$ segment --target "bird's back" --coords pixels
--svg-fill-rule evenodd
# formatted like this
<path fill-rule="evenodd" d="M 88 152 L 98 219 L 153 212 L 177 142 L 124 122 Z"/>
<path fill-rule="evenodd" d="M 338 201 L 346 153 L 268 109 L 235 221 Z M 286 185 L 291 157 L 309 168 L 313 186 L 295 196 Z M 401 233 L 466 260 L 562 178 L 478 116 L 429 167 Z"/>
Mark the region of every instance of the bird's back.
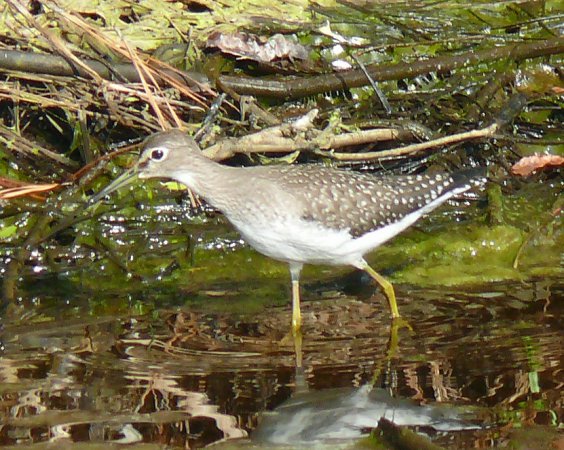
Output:
<path fill-rule="evenodd" d="M 281 197 L 285 199 L 303 220 L 317 222 L 327 228 L 338 230 L 348 229 L 352 236 L 357 237 L 363 234 L 399 221 L 410 214 L 423 208 L 453 190 L 461 191 L 469 187 L 472 179 L 481 175 L 482 169 L 472 169 L 452 174 L 442 173 L 427 175 L 382 176 L 329 168 L 315 165 L 301 165 L 299 166 L 272 166 L 251 168 L 249 174 L 274 184 Z M 267 200 L 273 201 L 271 193 L 267 193 Z"/>

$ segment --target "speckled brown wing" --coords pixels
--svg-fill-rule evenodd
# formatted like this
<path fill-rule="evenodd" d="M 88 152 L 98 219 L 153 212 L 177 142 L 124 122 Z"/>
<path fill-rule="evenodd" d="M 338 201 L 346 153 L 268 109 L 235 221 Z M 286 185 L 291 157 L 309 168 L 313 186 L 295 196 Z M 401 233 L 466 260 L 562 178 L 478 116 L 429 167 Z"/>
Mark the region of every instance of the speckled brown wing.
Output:
<path fill-rule="evenodd" d="M 451 191 L 466 186 L 470 187 L 469 181 L 480 173 L 474 169 L 453 174 L 443 173 L 430 175 L 382 176 L 304 165 L 285 169 L 281 168 L 279 182 L 289 192 L 295 192 L 296 197 L 303 200 L 303 219 L 317 222 L 330 229 L 348 229 L 353 236 L 357 237 L 365 233 L 396 222 L 408 215 L 417 211 Z"/>

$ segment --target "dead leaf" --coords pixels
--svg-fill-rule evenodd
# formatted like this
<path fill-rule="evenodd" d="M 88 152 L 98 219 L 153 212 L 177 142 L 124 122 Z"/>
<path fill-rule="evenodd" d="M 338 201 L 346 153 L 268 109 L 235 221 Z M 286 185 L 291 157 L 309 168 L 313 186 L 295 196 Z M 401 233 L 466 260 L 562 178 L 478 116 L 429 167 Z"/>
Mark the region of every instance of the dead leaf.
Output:
<path fill-rule="evenodd" d="M 218 32 L 214 32 L 208 38 L 206 48 L 217 48 L 222 52 L 237 56 L 241 58 L 253 60 L 258 62 L 267 63 L 284 59 L 295 60 L 304 60 L 308 59 L 309 53 L 306 47 L 280 34 L 276 34 L 268 38 L 262 37 L 252 34 L 243 32 L 239 32 L 228 34 Z"/>
<path fill-rule="evenodd" d="M 50 191 L 60 186 L 57 182 L 52 184 L 29 184 L 0 190 L 0 199 L 4 199 L 4 200 L 22 197 L 25 196 L 31 196 L 37 199 L 43 199 L 43 197 L 36 194 Z"/>
<path fill-rule="evenodd" d="M 512 166 L 512 173 L 521 176 L 527 176 L 533 173 L 534 171 L 548 167 L 560 167 L 564 166 L 564 157 L 556 155 L 533 155 L 531 156 L 524 157 Z"/>

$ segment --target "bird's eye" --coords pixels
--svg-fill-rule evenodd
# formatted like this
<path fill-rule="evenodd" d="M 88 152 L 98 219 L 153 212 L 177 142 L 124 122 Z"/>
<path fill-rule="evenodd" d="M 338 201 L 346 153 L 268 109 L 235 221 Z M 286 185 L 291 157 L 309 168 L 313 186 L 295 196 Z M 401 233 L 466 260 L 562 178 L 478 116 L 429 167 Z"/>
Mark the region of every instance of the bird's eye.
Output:
<path fill-rule="evenodd" d="M 150 156 L 151 160 L 156 161 L 161 161 L 163 158 L 164 160 L 165 153 L 163 149 L 156 149 L 151 151 Z"/>

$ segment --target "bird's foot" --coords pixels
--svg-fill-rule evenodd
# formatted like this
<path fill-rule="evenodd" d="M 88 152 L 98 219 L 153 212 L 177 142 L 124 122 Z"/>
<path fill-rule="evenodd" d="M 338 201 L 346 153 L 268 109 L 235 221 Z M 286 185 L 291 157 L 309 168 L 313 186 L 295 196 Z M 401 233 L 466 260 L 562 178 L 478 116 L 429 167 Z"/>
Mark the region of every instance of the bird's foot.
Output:
<path fill-rule="evenodd" d="M 407 328 L 410 332 L 414 332 L 413 328 L 407 320 L 402 318 L 403 317 L 393 317 L 392 320 L 392 327 L 396 329 L 397 330 L 399 330 L 403 328 Z"/>
<path fill-rule="evenodd" d="M 388 345 L 388 358 L 390 359 L 395 357 L 398 351 L 399 345 L 399 330 L 403 328 L 407 328 L 413 334 L 413 329 L 411 325 L 404 319 L 400 317 L 396 317 L 392 319 L 390 330 L 390 335 Z"/>
<path fill-rule="evenodd" d="M 297 339 L 302 339 L 301 327 L 296 327 L 292 326 L 292 327 L 288 333 L 280 340 L 280 344 L 283 345 L 290 345 L 295 343 Z"/>

